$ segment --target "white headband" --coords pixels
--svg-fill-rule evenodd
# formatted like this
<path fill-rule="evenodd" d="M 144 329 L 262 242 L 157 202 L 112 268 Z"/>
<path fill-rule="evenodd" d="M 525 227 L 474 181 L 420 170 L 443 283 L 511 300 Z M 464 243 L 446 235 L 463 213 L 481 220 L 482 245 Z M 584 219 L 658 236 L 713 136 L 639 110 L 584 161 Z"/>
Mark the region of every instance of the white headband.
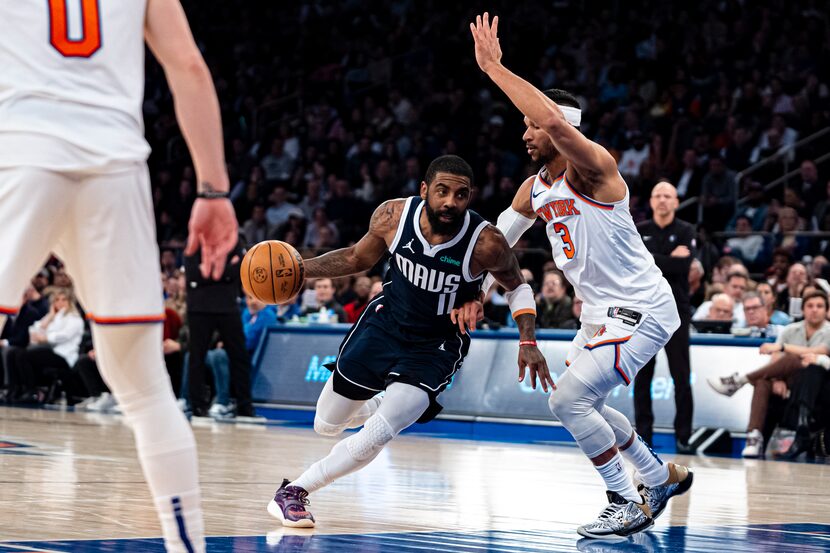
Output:
<path fill-rule="evenodd" d="M 557 104 L 557 105 L 563 113 L 567 122 L 576 127 L 579 127 L 581 123 L 581 110 L 578 108 L 567 106 Z"/>

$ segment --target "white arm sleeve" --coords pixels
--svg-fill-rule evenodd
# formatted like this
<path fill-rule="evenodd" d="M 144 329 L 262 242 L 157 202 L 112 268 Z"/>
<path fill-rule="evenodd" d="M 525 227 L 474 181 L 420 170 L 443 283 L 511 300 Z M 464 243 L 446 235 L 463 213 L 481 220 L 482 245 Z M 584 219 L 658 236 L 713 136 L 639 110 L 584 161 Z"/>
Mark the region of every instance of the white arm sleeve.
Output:
<path fill-rule="evenodd" d="M 501 231 L 511 248 L 514 247 L 523 234 L 534 224 L 536 218 L 529 218 L 519 213 L 510 206 L 500 214 L 497 220 L 497 228 Z M 489 273 L 485 278 L 482 285 L 482 290 L 486 294 L 496 279 Z"/>

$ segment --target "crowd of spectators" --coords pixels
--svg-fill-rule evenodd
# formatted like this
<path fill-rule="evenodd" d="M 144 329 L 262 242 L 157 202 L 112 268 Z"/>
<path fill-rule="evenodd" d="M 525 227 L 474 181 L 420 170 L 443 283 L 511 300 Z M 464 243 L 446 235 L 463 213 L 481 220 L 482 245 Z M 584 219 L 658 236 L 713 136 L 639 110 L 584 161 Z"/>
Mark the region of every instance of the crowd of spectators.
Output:
<path fill-rule="evenodd" d="M 636 222 L 649 218 L 648 198 L 660 178 L 675 185 L 682 206 L 677 216 L 697 225 L 696 249 L 688 274 L 693 319 L 727 322 L 727 327 L 770 336 L 801 315 L 801 297 L 815 288 L 827 290 L 830 235 L 797 233 L 804 230 L 830 231 L 830 164 L 822 159 L 830 149 L 830 132 L 796 149 L 795 143 L 830 127 L 830 3 L 820 0 L 747 2 L 705 0 L 695 4 L 641 0 L 620 4 L 495 0 L 490 10 L 501 16 L 500 41 L 510 67 L 542 88 L 563 88 L 579 96 L 583 111 L 581 131 L 614 154 L 631 191 L 631 212 Z M 455 153 L 470 161 L 477 177 L 472 207 L 492 222 L 509 203 L 522 180 L 537 170 L 522 150 L 523 119 L 477 69 L 467 25 L 475 13 L 467 5 L 414 0 L 325 2 L 305 0 L 288 5 L 259 0 L 204 8 L 195 0 L 182 1 L 215 80 L 223 116 L 232 199 L 240 225 L 242 248 L 266 239 L 286 240 L 306 255 L 350 244 L 363 234 L 374 206 L 388 198 L 417 194 L 427 163 L 439 154 Z M 187 313 L 188 290 L 181 251 L 196 190 L 195 174 L 175 120 L 172 99 L 160 66 L 148 61 L 144 109 L 147 137 L 153 151 L 149 161 L 168 318 L 163 345 L 175 389 L 187 397 L 186 368 L 191 339 Z M 4 345 L 9 398 L 43 401 L 38 385 L 61 376 L 37 370 L 45 355 L 65 378 L 74 365 L 88 375 L 95 359 L 88 332 L 60 346 L 48 338 L 52 325 L 67 325 L 74 311 L 44 293 L 49 287 L 71 298 L 71 281 L 54 262 L 33 279 L 18 317 L 4 329 Z M 262 329 L 273 321 L 354 322 L 381 285 L 383 263 L 362 276 L 310 282 L 295 304 L 266 307 L 249 298 L 240 316 L 248 356 Z M 540 327 L 578 328 L 582 304 L 553 265 L 543 226 L 538 223 L 517 246 L 520 263 L 537 296 Z M 220 336 L 206 339 L 207 384 L 217 404 L 228 407 L 229 359 Z M 486 305 L 487 322 L 494 326 L 510 324 L 505 299 L 494 289 Z M 80 379 L 92 405 L 114 406 L 100 377 Z M 24 352 L 43 335 L 52 346 L 51 354 L 8 355 L 15 348 Z M 738 174 L 762 160 L 766 163 L 739 179 Z"/>

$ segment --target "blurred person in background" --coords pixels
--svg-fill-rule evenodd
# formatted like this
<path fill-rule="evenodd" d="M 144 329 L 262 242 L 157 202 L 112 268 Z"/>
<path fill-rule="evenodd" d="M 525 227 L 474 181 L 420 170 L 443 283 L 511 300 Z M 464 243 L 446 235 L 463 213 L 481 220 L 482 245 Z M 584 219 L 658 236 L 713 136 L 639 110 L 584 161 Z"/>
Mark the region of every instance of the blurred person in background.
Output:
<path fill-rule="evenodd" d="M 254 417 L 255 413 L 251 400 L 250 359 L 247 351 L 238 300 L 240 294 L 239 265 L 246 251 L 240 240 L 233 251 L 229 253 L 222 278 L 218 280 L 205 279 L 199 269 L 201 257 L 199 252 L 185 258 L 185 272 L 188 283 L 187 296 L 187 318 L 190 334 L 188 391 L 192 415 L 198 417 L 207 417 L 210 406 L 210 392 L 205 383 L 206 369 L 206 359 L 216 331 L 221 338 L 221 343 L 230 361 L 230 392 L 237 399 L 236 417 Z"/>
<path fill-rule="evenodd" d="M 331 278 L 319 278 L 314 281 L 314 285 L 315 305 L 303 309 L 302 316 L 319 315 L 321 319 L 316 322 L 326 322 L 331 323 L 346 322 L 348 317 L 342 306 L 335 300 L 335 289 Z M 321 315 L 325 309 L 325 316 Z"/>
<path fill-rule="evenodd" d="M 692 451 L 688 443 L 692 431 L 693 403 L 690 379 L 689 328 L 692 312 L 689 294 L 689 276 L 696 245 L 694 226 L 676 218 L 676 211 L 679 205 L 677 191 L 671 183 L 662 180 L 651 190 L 650 203 L 653 219 L 640 223 L 637 228 L 646 246 L 671 287 L 680 318 L 680 325 L 664 346 L 673 383 L 676 412 L 674 423 L 677 453 L 688 453 Z M 656 363 L 656 354 L 644 365 L 635 378 L 634 395 L 635 418 L 637 432 L 647 444 L 653 444 L 653 431 L 654 417 L 652 407 L 651 387 Z"/>
<path fill-rule="evenodd" d="M 370 278 L 365 276 L 358 276 L 355 280 L 353 287 L 355 298 L 352 302 L 347 303 L 343 308 L 347 318 L 346 322 L 353 324 L 357 321 L 368 303 L 370 299 L 370 294 L 373 284 Z"/>
<path fill-rule="evenodd" d="M 84 323 L 75 306 L 75 297 L 71 290 L 66 288 L 56 288 L 50 298 L 50 307 L 48 313 L 29 328 L 30 342 L 28 348 L 18 350 L 14 363 L 14 376 L 9 383 L 13 391 L 12 399 L 21 403 L 36 403 L 44 401 L 45 396 L 38 391 L 37 386 L 45 383 L 45 370 L 49 368 L 67 370 L 75 363 L 84 330 Z"/>
<path fill-rule="evenodd" d="M 746 384 L 751 384 L 754 388 L 747 433 L 747 442 L 741 456 L 751 458 L 762 457 L 772 429 L 764 426 L 770 397 L 773 393 L 773 381 L 785 381 L 790 388 L 802 366 L 802 355 L 810 353 L 830 355 L 830 324 L 826 319 L 828 308 L 827 295 L 818 290 L 805 295 L 803 304 L 804 320 L 788 325 L 782 329 L 774 343 L 763 343 L 759 350 L 761 354 L 772 355 L 772 360 L 761 368 L 745 374 L 735 373 L 725 377 L 714 377 L 707 379 L 708 384 L 717 392 L 726 396 L 732 396 Z"/>
<path fill-rule="evenodd" d="M 784 312 L 776 309 L 777 301 L 777 295 L 772 285 L 766 282 L 762 282 L 757 285 L 756 290 L 762 299 L 769 317 L 770 323 L 776 325 L 789 325 L 792 321 L 791 317 Z"/>
<path fill-rule="evenodd" d="M 561 328 L 564 323 L 572 318 L 572 299 L 568 296 L 564 276 L 558 271 L 546 271 L 543 276 L 542 287 L 537 303 L 537 318 L 536 323 L 538 328 Z"/>

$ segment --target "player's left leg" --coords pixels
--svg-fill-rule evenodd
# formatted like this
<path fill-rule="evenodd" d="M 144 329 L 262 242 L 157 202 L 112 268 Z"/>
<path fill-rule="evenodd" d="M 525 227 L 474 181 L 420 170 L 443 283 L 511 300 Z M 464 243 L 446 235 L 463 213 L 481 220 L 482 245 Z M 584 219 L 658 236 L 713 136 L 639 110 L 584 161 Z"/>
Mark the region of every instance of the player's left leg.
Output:
<path fill-rule="evenodd" d="M 363 428 L 358 432 L 337 443 L 328 456 L 313 464 L 298 478 L 289 484 L 286 480 L 269 506 L 269 512 L 288 526 L 310 527 L 314 525 L 314 519 L 305 509 L 308 494 L 368 465 L 397 434 L 417 421 L 430 405 L 430 398 L 424 390 L 415 386 L 399 382 L 393 382 L 387 387 L 386 394 L 376 413 L 368 418 Z"/>
<path fill-rule="evenodd" d="M 73 199 L 71 222 L 59 242 L 58 254 L 66 261 L 68 270 L 75 278 L 79 297 L 93 323 L 93 340 L 102 376 L 117 399 L 128 423 L 133 429 L 139 458 L 159 515 L 167 552 L 203 552 L 205 547 L 195 439 L 189 424 L 177 405 L 164 363 L 162 341 L 164 313 L 151 197 L 146 166 L 137 165 L 122 172 L 89 176 L 81 182 Z"/>

